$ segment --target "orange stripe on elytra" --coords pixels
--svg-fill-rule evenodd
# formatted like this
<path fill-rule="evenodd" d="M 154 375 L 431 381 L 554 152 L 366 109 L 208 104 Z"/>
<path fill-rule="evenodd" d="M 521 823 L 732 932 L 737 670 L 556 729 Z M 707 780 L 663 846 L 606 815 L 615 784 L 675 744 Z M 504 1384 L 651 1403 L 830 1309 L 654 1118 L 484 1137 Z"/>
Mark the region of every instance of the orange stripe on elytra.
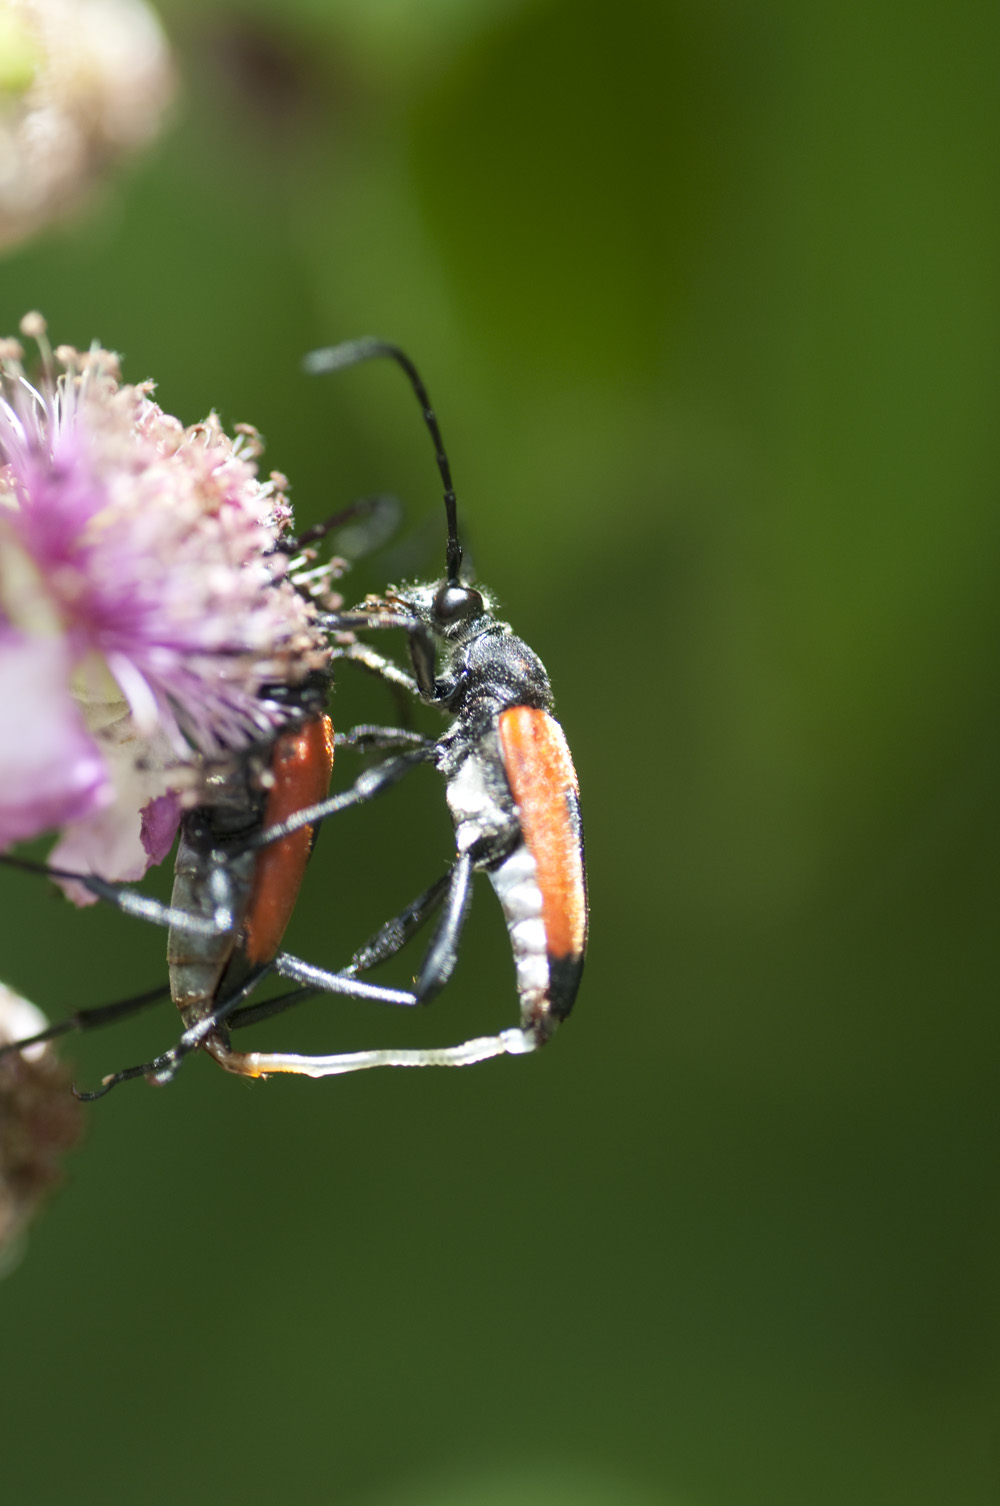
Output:
<path fill-rule="evenodd" d="M 305 827 L 261 849 L 256 861 L 251 895 L 244 927 L 244 950 L 250 963 L 267 962 L 276 954 L 295 905 L 313 840 L 313 827 Z M 270 769 L 274 781 L 268 795 L 264 817 L 265 826 L 279 823 L 304 808 L 324 799 L 329 789 L 334 757 L 333 730 L 329 717 L 323 716 L 277 738 Z"/>
<path fill-rule="evenodd" d="M 517 706 L 504 711 L 499 718 L 499 731 L 504 767 L 518 811 L 525 843 L 535 859 L 548 952 L 554 957 L 580 956 L 585 948 L 587 922 L 586 893 L 577 805 L 578 784 L 569 749 L 560 725 L 543 710 Z"/>

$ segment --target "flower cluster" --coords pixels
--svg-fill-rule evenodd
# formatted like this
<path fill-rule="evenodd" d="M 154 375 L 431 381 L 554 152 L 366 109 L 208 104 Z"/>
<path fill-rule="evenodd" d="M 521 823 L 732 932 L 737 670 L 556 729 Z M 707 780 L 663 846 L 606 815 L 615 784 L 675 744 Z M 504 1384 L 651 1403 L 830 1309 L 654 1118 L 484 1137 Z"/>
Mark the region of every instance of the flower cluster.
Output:
<path fill-rule="evenodd" d="M 167 47 L 156 17 L 143 0 L 0 0 L 0 245 L 16 242 L 74 206 L 94 183 L 110 160 L 142 145 L 155 134 L 175 85 Z"/>
<path fill-rule="evenodd" d="M 0 341 L 0 706 L 0 849 L 53 828 L 64 829 L 51 861 L 116 879 L 135 879 L 167 854 L 179 820 L 178 792 L 191 784 L 199 757 L 218 758 L 269 733 L 286 715 L 266 687 L 294 684 L 325 663 L 329 653 L 315 607 L 289 578 L 285 539 L 291 516 L 281 475 L 258 480 L 259 437 L 246 425 L 229 439 L 214 414 L 189 428 L 164 412 L 151 398 L 152 384 L 121 384 L 117 357 L 95 346 L 84 354 L 66 346 L 51 352 L 40 315 L 28 315 L 20 330 L 38 341 L 44 373 L 36 383 L 27 377 L 20 343 Z"/>

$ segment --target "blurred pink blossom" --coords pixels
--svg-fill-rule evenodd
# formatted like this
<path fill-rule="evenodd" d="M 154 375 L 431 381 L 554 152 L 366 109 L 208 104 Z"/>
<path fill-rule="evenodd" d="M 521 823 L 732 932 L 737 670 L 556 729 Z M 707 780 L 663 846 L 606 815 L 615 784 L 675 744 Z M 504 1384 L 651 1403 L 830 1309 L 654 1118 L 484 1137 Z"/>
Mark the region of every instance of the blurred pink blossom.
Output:
<path fill-rule="evenodd" d="M 176 86 L 169 50 L 155 11 L 143 0 L 0 0 L 0 247 L 16 243 L 74 209 L 101 183 L 111 163 L 145 145 L 157 134 Z"/>

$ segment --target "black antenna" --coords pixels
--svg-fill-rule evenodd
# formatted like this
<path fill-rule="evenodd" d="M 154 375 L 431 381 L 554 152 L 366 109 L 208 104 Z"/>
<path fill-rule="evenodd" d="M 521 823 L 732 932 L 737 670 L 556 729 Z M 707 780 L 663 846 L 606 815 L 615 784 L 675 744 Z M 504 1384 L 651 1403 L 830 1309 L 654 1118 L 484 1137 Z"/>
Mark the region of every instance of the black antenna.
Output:
<path fill-rule="evenodd" d="M 456 497 L 449 463 L 438 423 L 426 389 L 415 366 L 406 354 L 394 344 L 372 337 L 366 337 L 310 352 L 303 359 L 303 369 L 312 375 L 340 370 L 376 358 L 388 358 L 394 360 L 406 374 L 422 409 L 424 419 L 433 441 L 438 468 L 443 482 L 448 534 L 446 553 L 446 572 L 448 585 L 458 585 L 463 553 L 458 534 Z"/>

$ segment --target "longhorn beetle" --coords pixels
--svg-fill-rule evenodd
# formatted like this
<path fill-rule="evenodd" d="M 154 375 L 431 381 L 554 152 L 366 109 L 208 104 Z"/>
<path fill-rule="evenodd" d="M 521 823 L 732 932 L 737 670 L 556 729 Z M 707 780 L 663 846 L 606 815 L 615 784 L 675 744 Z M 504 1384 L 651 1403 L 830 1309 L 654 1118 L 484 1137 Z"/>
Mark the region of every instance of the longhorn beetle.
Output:
<path fill-rule="evenodd" d="M 491 596 L 462 582 L 456 496 L 438 423 L 421 378 L 406 353 L 388 342 L 368 338 L 313 352 L 304 364 L 311 373 L 333 372 L 375 358 L 393 359 L 405 373 L 422 408 L 444 487 L 447 534 L 444 577 L 433 583 L 399 588 L 326 618 L 331 633 L 397 628 L 406 634 L 412 674 L 365 644 L 350 641 L 335 648 L 333 657 L 354 660 L 390 684 L 449 714 L 451 724 L 436 741 L 397 728 L 357 728 L 348 741 L 406 750 L 365 771 L 350 788 L 251 833 L 229 847 L 230 861 L 281 843 L 341 810 L 367 801 L 398 783 L 414 766 L 431 761 L 442 774 L 456 837 L 456 857 L 450 871 L 382 927 L 339 974 L 279 954 L 266 966 L 314 991 L 345 993 L 405 1005 L 426 1004 L 442 990 L 454 969 L 474 871 L 485 870 L 501 903 L 515 960 L 521 1026 L 438 1049 L 380 1049 L 319 1056 L 258 1052 L 234 1053 L 222 1064 L 249 1077 L 280 1072 L 322 1077 L 378 1066 L 466 1065 L 501 1054 L 524 1054 L 545 1043 L 573 1006 L 582 973 L 588 926 L 586 883 L 577 778 L 563 731 L 552 714 L 553 699 L 547 674 L 536 654 L 495 616 Z M 157 1059 L 106 1078 L 102 1091 L 134 1075 L 169 1081 L 185 1055 L 231 1027 L 283 1008 L 295 995 L 246 1009 L 242 1002 L 264 967 L 248 983 L 191 1024 L 177 1045 Z M 438 910 L 442 911 L 412 993 L 358 984 L 356 974 L 391 956 Z"/>
<path fill-rule="evenodd" d="M 353 975 L 394 953 L 435 910 L 443 910 L 408 1002 L 429 1003 L 452 976 L 475 870 L 486 871 L 501 903 L 515 960 L 521 1026 L 440 1049 L 376 1050 L 321 1056 L 249 1052 L 242 1058 L 248 1073 L 287 1072 L 319 1077 L 381 1065 L 463 1065 L 504 1053 L 521 1054 L 545 1043 L 573 1006 L 582 973 L 588 926 L 586 883 L 577 779 L 563 731 L 552 715 L 552 695 L 547 673 L 535 653 L 494 615 L 492 598 L 462 581 L 456 497 L 438 422 L 418 372 L 404 352 L 388 342 L 367 338 L 311 353 L 305 368 L 314 373 L 335 371 L 375 358 L 390 358 L 403 369 L 423 410 L 443 484 L 447 531 L 444 577 L 436 582 L 393 590 L 328 619 L 331 631 L 400 628 L 407 636 L 412 674 L 364 644 L 349 643 L 334 651 L 451 716 L 446 732 L 368 770 L 350 789 L 263 830 L 248 845 L 270 843 L 385 791 L 421 762 L 432 762 L 441 773 L 457 839 L 453 867 L 356 953 L 347 972 Z M 343 990 L 344 975 L 303 968 L 294 975 L 313 988 Z M 414 734 L 387 728 L 367 729 L 382 748 L 412 742 Z M 176 1054 L 156 1068 L 159 1076 L 176 1069 Z"/>

